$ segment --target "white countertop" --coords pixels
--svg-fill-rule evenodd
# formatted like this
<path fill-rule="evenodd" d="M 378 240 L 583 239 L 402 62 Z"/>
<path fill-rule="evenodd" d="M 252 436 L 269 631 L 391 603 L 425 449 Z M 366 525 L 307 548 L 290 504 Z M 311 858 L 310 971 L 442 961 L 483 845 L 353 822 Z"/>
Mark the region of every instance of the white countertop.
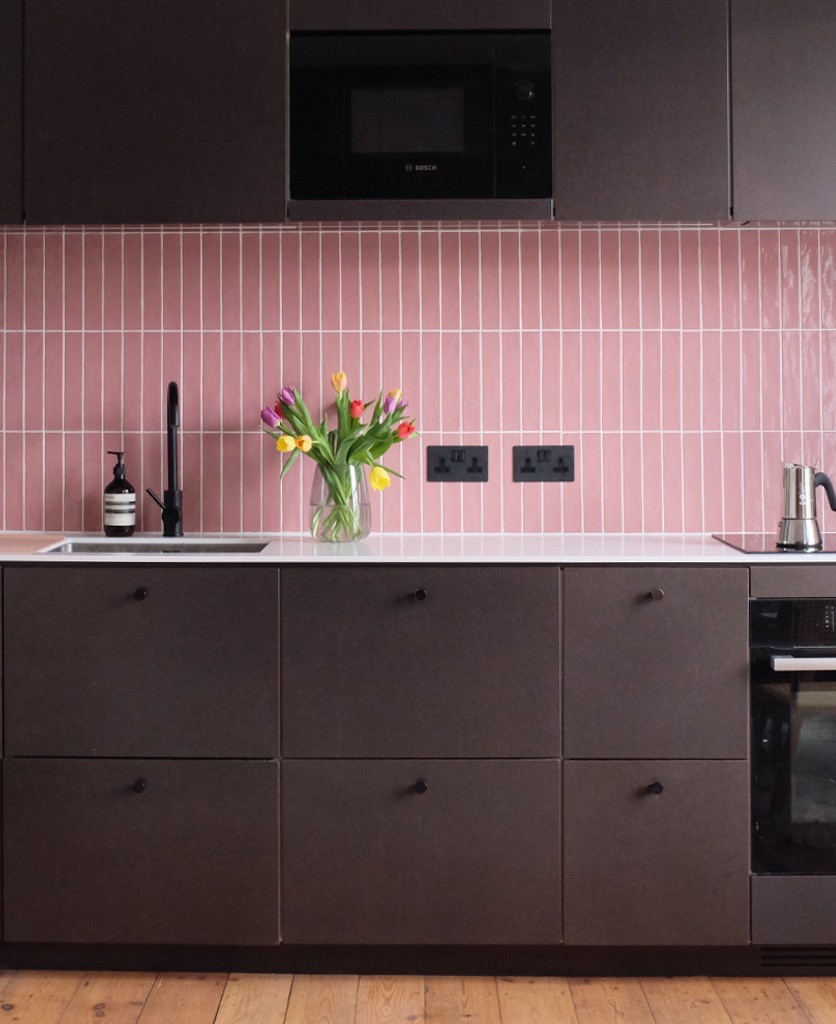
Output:
<path fill-rule="evenodd" d="M 162 540 L 159 534 L 138 534 L 126 540 L 148 545 L 149 551 L 128 554 L 121 552 L 62 554 L 47 550 L 65 539 L 120 544 L 96 534 L 68 535 L 0 532 L 0 561 L 67 563 L 79 562 L 112 563 L 150 562 L 165 563 L 308 563 L 321 564 L 342 562 L 357 563 L 566 563 L 591 564 L 622 563 L 753 564 L 836 564 L 836 553 L 791 553 L 745 554 L 705 534 L 620 535 L 616 534 L 379 534 L 353 545 L 316 543 L 307 535 L 191 534 L 184 539 L 184 552 L 155 554 L 152 548 Z M 257 554 L 189 552 L 189 545 L 238 540 L 266 543 L 265 549 Z"/>

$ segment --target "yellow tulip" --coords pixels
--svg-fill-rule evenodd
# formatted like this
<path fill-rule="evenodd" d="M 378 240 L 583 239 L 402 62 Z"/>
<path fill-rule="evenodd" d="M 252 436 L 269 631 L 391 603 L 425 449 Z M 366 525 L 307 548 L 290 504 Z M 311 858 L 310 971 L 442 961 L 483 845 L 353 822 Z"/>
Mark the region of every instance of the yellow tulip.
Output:
<path fill-rule="evenodd" d="M 340 371 L 331 375 L 331 381 L 335 391 L 339 394 L 347 387 L 347 376 L 344 372 Z"/>
<path fill-rule="evenodd" d="M 394 399 L 396 403 L 400 401 L 403 395 L 403 391 L 399 388 L 395 388 L 388 392 L 387 397 Z"/>
<path fill-rule="evenodd" d="M 370 471 L 369 480 L 371 487 L 375 490 L 383 490 L 391 485 L 391 479 L 386 470 L 381 467 L 375 467 Z"/>
<path fill-rule="evenodd" d="M 285 453 L 293 450 L 296 446 L 296 440 L 294 437 L 287 435 L 282 435 L 277 440 L 276 446 L 278 451 Z"/>
<path fill-rule="evenodd" d="M 301 435 L 295 440 L 296 447 L 304 453 L 310 452 L 313 444 L 311 437 L 308 435 Z"/>

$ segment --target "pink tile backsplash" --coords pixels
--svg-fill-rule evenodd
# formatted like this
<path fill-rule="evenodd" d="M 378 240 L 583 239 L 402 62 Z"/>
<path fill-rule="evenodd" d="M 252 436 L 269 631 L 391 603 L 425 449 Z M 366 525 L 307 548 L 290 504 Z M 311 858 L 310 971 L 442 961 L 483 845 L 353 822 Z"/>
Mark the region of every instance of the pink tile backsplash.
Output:
<path fill-rule="evenodd" d="M 381 387 L 402 386 L 423 436 L 391 451 L 388 463 L 406 476 L 374 499 L 376 530 L 393 532 L 692 531 L 772 530 L 779 513 L 781 462 L 806 461 L 836 473 L 836 229 L 811 226 L 692 226 L 418 225 L 0 230 L 0 529 L 100 531 L 102 488 L 111 476 L 108 448 L 125 448 L 128 476 L 139 492 L 163 486 L 164 384 L 174 378 L 181 386 L 186 531 L 304 531 L 312 467 L 307 462 L 279 482 L 281 458 L 259 431 L 258 411 L 284 383 L 298 386 L 316 412 L 331 400 L 330 373 L 345 369 L 354 395 L 371 400 Z M 518 443 L 574 444 L 577 480 L 568 486 L 512 483 L 511 447 Z M 431 484 L 424 481 L 426 444 L 488 444 L 491 477 L 486 485 Z M 159 530 L 159 511 L 142 496 L 139 528 Z"/>

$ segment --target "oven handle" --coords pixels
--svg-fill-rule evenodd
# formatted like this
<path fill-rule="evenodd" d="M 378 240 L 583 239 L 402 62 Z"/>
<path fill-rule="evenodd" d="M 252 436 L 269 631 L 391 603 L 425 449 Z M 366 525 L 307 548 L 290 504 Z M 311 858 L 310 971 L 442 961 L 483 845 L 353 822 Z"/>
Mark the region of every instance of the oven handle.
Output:
<path fill-rule="evenodd" d="M 836 656 L 830 657 L 799 657 L 787 655 L 772 655 L 771 660 L 771 668 L 776 672 L 804 672 L 836 670 Z"/>

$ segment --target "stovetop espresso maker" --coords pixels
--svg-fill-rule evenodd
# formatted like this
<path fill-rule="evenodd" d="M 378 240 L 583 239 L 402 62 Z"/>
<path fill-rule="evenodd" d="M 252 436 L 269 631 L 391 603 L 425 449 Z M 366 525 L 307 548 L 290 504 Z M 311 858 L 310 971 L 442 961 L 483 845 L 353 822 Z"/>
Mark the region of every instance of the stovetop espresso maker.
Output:
<path fill-rule="evenodd" d="M 784 514 L 778 525 L 777 546 L 782 549 L 801 550 L 817 550 L 822 548 L 822 538 L 817 519 L 815 490 L 818 485 L 825 489 L 831 509 L 836 510 L 836 491 L 832 482 L 827 474 L 815 471 L 815 467 L 801 464 L 785 464 L 783 480 L 784 490 Z"/>

